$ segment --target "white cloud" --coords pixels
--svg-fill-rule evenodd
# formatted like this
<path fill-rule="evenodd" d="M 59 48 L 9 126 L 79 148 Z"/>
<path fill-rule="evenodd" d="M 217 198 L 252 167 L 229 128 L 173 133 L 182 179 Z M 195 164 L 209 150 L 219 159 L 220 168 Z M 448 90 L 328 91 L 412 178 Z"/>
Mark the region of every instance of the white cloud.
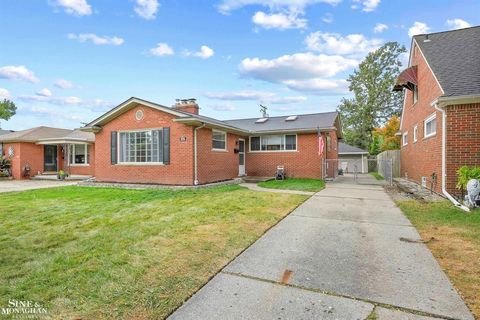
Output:
<path fill-rule="evenodd" d="M 57 0 L 53 2 L 54 7 L 55 6 L 59 6 L 61 7 L 69 14 L 80 16 L 91 15 L 92 13 L 92 9 L 90 5 L 88 4 L 86 0 Z"/>
<path fill-rule="evenodd" d="M 285 55 L 271 60 L 255 58 L 247 58 L 243 60 L 239 66 L 240 73 L 245 76 L 272 82 L 279 82 L 287 80 L 300 78 L 305 79 L 320 77 L 331 77 L 342 71 L 358 65 L 358 61 L 340 56 L 336 55 L 331 56 L 323 54 L 318 55 L 311 53 L 297 53 L 292 55 Z"/>
<path fill-rule="evenodd" d="M 149 50 L 149 53 L 154 56 L 166 56 L 173 55 L 174 53 L 174 51 L 168 44 L 164 43 L 158 43 L 156 47 Z"/>
<path fill-rule="evenodd" d="M 425 34 L 429 32 L 430 31 L 430 27 L 425 23 L 416 21 L 410 28 L 409 27 L 408 34 L 411 38 L 412 37 L 419 34 Z"/>
<path fill-rule="evenodd" d="M 388 25 L 381 23 L 376 23 L 373 29 L 373 32 L 376 33 L 381 33 L 389 29 Z"/>
<path fill-rule="evenodd" d="M 71 33 L 67 35 L 69 39 L 76 40 L 82 43 L 87 41 L 91 41 L 93 44 L 98 45 L 111 45 L 118 46 L 123 44 L 124 43 L 124 39 L 114 36 L 115 37 L 103 36 L 98 36 L 94 34 L 90 33 L 86 34 L 75 34 Z"/>
<path fill-rule="evenodd" d="M 195 52 L 185 51 L 182 53 L 186 56 L 191 56 L 198 57 L 203 59 L 207 59 L 213 56 L 214 54 L 214 50 L 209 47 L 205 45 L 202 45 L 200 49 L 200 51 Z"/>
<path fill-rule="evenodd" d="M 315 94 L 321 94 L 323 95 L 348 93 L 348 82 L 343 79 L 332 79 L 316 78 L 311 79 L 301 80 L 288 80 L 283 83 L 289 88 L 293 90 Z"/>
<path fill-rule="evenodd" d="M 134 8 L 134 10 L 138 15 L 144 19 L 148 20 L 152 20 L 156 18 L 156 14 L 160 5 L 159 4 L 157 0 L 136 0 L 136 4 Z"/>
<path fill-rule="evenodd" d="M 456 19 L 450 19 L 446 21 L 446 25 L 452 29 L 459 29 L 471 27 L 471 24 L 466 21 L 462 19 L 458 19 L 458 18 Z"/>
<path fill-rule="evenodd" d="M 322 17 L 322 21 L 325 23 L 332 23 L 334 20 L 333 14 L 329 13 L 327 13 Z"/>
<path fill-rule="evenodd" d="M 307 6 L 319 3 L 327 3 L 333 5 L 339 4 L 343 0 L 222 0 L 218 7 L 219 11 L 224 14 L 228 14 L 233 11 L 242 7 L 252 5 L 259 5 L 270 8 L 272 10 L 285 9 L 285 8 L 298 10 L 302 10 Z"/>
<path fill-rule="evenodd" d="M 47 88 L 44 88 L 42 89 L 37 92 L 36 91 L 36 95 L 44 97 L 50 97 L 52 96 L 52 92 Z"/>
<path fill-rule="evenodd" d="M 215 110 L 218 111 L 235 111 L 236 109 L 233 105 L 226 103 L 228 104 L 223 104 L 213 105 L 209 106 L 210 108 Z"/>
<path fill-rule="evenodd" d="M 335 33 L 326 33 L 318 31 L 307 36 L 305 42 L 309 50 L 332 54 L 349 55 L 364 55 L 376 49 L 382 45 L 383 40 L 374 38 L 370 39 L 361 34 L 350 34 L 345 36 Z"/>
<path fill-rule="evenodd" d="M 287 13 L 274 13 L 268 14 L 261 11 L 257 11 L 252 18 L 253 23 L 266 29 L 277 29 L 281 30 L 290 29 L 302 29 L 306 28 L 307 24 L 307 20 L 299 17 L 298 13 L 291 12 Z"/>
<path fill-rule="evenodd" d="M 381 0 L 353 0 L 354 3 L 358 3 L 362 8 L 362 11 L 366 12 L 370 12 L 375 11 L 379 4 L 380 4 Z M 352 4 L 352 9 L 358 9 L 359 6 L 355 4 L 353 6 Z"/>
<path fill-rule="evenodd" d="M 62 89 L 70 89 L 74 87 L 73 83 L 67 80 L 63 79 L 59 79 L 55 82 L 55 86 Z"/>
<path fill-rule="evenodd" d="M 21 80 L 36 83 L 40 81 L 34 74 L 33 72 L 29 70 L 24 66 L 5 66 L 0 68 L 0 78 L 12 80 Z"/>
<path fill-rule="evenodd" d="M 227 92 L 206 92 L 204 95 L 209 98 L 213 99 L 224 100 L 263 100 L 274 97 L 276 93 L 269 92 L 250 90 L 241 90 L 243 91 Z"/>
<path fill-rule="evenodd" d="M 38 92 L 37 95 L 22 95 L 18 97 L 20 100 L 27 101 L 43 102 L 58 105 L 80 105 L 84 104 L 84 102 L 81 98 L 74 96 L 59 97 L 51 96 L 46 96 L 38 95 Z"/>
<path fill-rule="evenodd" d="M 0 89 L 0 100 L 7 99 L 11 99 L 11 95 L 9 91 L 7 89 L 1 88 Z"/>
<path fill-rule="evenodd" d="M 293 104 L 307 101 L 307 97 L 303 96 L 289 96 L 285 97 L 277 97 L 263 100 L 267 103 L 274 104 Z"/>

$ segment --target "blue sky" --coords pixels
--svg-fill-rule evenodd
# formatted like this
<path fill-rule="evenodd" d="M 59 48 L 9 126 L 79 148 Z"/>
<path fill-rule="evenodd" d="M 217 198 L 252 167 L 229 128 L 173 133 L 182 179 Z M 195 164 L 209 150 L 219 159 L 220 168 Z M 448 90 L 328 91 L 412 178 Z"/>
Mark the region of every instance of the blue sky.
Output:
<path fill-rule="evenodd" d="M 388 0 L 222 0 L 214 1 L 138 0 L 2 0 L 0 4 L 2 15 L 2 31 L 0 35 L 0 98 L 10 98 L 18 105 L 18 113 L 9 121 L 0 121 L 1 128 L 18 130 L 40 125 L 73 128 L 90 121 L 131 96 L 135 96 L 169 106 L 178 98 L 198 98 L 202 114 L 221 119 L 259 116 L 259 102 L 268 105 L 270 116 L 333 111 L 343 97 L 348 97 L 345 80 L 367 53 L 387 41 L 397 41 L 409 47 L 412 34 L 447 30 L 480 24 L 480 0 L 453 1 L 413 0 L 396 1 Z"/>

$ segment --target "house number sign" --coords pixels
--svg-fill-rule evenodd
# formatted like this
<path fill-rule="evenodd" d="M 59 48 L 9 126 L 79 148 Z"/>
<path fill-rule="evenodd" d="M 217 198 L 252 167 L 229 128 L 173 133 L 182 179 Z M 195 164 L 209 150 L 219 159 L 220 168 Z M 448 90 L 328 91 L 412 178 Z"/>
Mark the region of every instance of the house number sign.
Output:
<path fill-rule="evenodd" d="M 184 142 L 187 141 L 187 137 L 185 136 L 181 136 L 180 138 L 180 142 Z"/>

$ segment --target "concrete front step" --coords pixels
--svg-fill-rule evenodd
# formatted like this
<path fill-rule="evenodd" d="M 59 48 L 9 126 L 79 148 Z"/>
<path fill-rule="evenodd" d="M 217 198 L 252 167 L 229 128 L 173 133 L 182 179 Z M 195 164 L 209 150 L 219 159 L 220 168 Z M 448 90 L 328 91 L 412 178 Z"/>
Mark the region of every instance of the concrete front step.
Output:
<path fill-rule="evenodd" d="M 38 180 L 55 181 L 59 181 L 59 180 L 56 174 L 41 174 L 39 175 L 34 176 L 30 179 L 34 180 Z M 65 178 L 66 181 L 82 181 L 87 180 L 92 178 L 92 176 L 86 175 L 71 175 Z"/>

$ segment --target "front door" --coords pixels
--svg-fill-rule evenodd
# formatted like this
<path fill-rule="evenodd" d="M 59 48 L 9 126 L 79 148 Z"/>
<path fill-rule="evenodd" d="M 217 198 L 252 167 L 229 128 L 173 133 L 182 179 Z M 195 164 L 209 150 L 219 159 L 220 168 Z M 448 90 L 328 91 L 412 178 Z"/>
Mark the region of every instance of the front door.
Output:
<path fill-rule="evenodd" d="M 245 140 L 241 139 L 239 139 L 239 147 L 238 145 L 239 153 L 239 176 L 244 176 L 245 174 Z"/>
<path fill-rule="evenodd" d="M 55 145 L 44 145 L 44 171 L 47 172 L 56 172 L 58 168 L 57 167 L 57 146 Z"/>

